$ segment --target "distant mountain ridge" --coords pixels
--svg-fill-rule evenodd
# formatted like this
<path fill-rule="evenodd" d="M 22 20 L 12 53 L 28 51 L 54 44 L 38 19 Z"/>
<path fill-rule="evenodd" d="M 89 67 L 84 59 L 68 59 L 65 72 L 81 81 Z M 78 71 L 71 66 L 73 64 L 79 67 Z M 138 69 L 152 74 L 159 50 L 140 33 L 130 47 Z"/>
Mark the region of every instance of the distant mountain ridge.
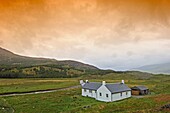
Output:
<path fill-rule="evenodd" d="M 138 79 L 147 79 L 151 77 L 153 75 L 151 74 L 141 72 L 133 71 L 121 72 L 117 72 L 113 70 L 103 70 L 96 67 L 92 65 L 86 64 L 79 62 L 70 60 L 60 61 L 54 59 L 42 58 L 28 57 L 15 54 L 5 49 L 1 48 L 0 49 L 0 78 L 73 78 L 78 77 L 87 79 L 88 78 L 93 78 L 104 77 L 102 78 L 108 77 L 111 79 L 115 78 L 119 78 L 120 76 L 124 76 L 125 79 L 130 77 Z"/>
<path fill-rule="evenodd" d="M 39 65 L 46 65 L 50 64 L 59 65 L 67 65 L 75 68 L 82 69 L 87 69 L 98 70 L 98 68 L 94 66 L 87 64 L 82 63 L 77 61 L 67 60 L 63 61 L 59 61 L 55 59 L 41 58 L 30 57 L 18 55 L 10 51 L 0 47 L 0 65 L 14 65 L 18 66 L 19 65 L 24 66 Z"/>
<path fill-rule="evenodd" d="M 144 71 L 142 72 L 147 72 L 155 74 L 170 74 L 170 63 L 165 63 L 163 64 L 158 64 L 148 65 L 133 69 L 131 70 Z"/>

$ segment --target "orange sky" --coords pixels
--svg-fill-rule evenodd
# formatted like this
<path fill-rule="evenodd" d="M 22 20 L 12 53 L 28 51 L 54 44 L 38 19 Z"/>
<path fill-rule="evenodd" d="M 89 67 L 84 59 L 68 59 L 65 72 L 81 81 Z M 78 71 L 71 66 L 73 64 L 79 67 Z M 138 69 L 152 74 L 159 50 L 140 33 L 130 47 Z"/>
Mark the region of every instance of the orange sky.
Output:
<path fill-rule="evenodd" d="M 170 60 L 170 12 L 170 0 L 0 0 L 0 46 L 8 49 L 22 55 L 45 57 L 60 59 L 72 59 L 89 63 L 96 65 L 102 68 L 123 69 L 128 69 L 148 64 L 169 62 Z"/>

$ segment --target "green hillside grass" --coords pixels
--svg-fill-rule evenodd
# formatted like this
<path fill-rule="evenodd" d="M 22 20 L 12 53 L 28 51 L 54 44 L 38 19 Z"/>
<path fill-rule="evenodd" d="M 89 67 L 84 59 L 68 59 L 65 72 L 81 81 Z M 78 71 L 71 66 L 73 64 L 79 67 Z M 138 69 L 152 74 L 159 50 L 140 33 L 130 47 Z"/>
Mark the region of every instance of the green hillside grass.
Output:
<path fill-rule="evenodd" d="M 170 76 L 160 75 L 155 76 L 155 75 L 147 79 L 143 80 L 128 78 L 130 79 L 125 79 L 125 83 L 130 87 L 136 85 L 144 85 L 148 87 L 151 91 L 151 95 L 146 96 L 143 98 L 134 98 L 134 97 L 127 99 L 115 102 L 112 102 L 108 103 L 96 101 L 95 99 L 90 98 L 81 96 L 81 88 L 75 89 L 62 91 L 58 91 L 56 92 L 43 94 L 29 95 L 22 96 L 4 97 L 0 97 L 0 112 L 12 111 L 13 110 L 17 113 L 32 113 L 37 112 L 46 113 L 48 112 L 53 113 L 60 112 L 69 113 L 73 113 L 77 112 L 80 113 L 84 112 L 91 113 L 106 113 L 110 112 L 123 113 L 164 113 L 169 112 L 165 110 L 161 111 L 160 107 L 166 104 L 170 103 Z M 8 80 L 7 79 L 3 79 L 1 86 L 3 87 L 4 86 L 14 84 L 22 84 L 22 86 L 26 86 L 28 81 L 29 82 L 38 86 L 35 81 L 47 81 L 53 81 L 53 79 L 45 79 L 47 80 L 41 79 L 16 79 L 18 80 L 13 79 L 9 79 L 10 82 L 11 80 L 11 84 L 6 84 Z M 106 83 L 107 82 L 118 82 L 125 78 L 122 78 L 116 79 L 105 78 Z M 99 78 L 97 79 L 90 79 L 90 81 L 100 81 L 104 78 Z M 78 83 L 78 79 L 69 79 L 73 83 Z M 64 81 L 63 85 L 68 83 L 68 81 Z M 56 82 L 56 88 L 60 83 Z M 31 84 L 30 87 L 32 87 Z M 57 79 L 60 80 L 62 79 Z"/>
<path fill-rule="evenodd" d="M 21 67 L 16 66 L 14 67 L 1 67 L 0 70 L 1 70 L 0 73 L 0 77 L 3 78 L 18 78 L 37 77 L 37 78 L 39 77 L 43 77 L 50 78 L 48 77 L 55 78 L 65 78 L 76 77 L 84 74 L 84 70 L 73 68 L 75 67 L 67 67 L 55 65 L 39 65 L 41 66 L 37 66 Z"/>
<path fill-rule="evenodd" d="M 154 75 L 152 74 L 146 73 L 134 71 L 121 72 L 117 72 L 112 70 L 98 70 L 84 69 L 80 69 L 66 65 L 38 65 L 36 66 L 29 66 L 25 67 L 15 66 L 0 66 L 0 78 L 81 78 L 86 79 L 91 78 L 95 79 L 96 78 L 103 78 L 118 79 L 123 77 L 125 79 L 131 78 L 136 79 L 148 79 Z"/>
<path fill-rule="evenodd" d="M 12 67 L 10 66 L 20 66 L 24 67 L 28 66 L 45 65 L 52 65 L 67 66 L 71 67 L 69 66 L 79 69 L 92 69 L 97 70 L 98 68 L 94 66 L 87 64 L 86 64 L 76 61 L 69 60 L 59 61 L 55 59 L 43 58 L 30 57 L 18 55 L 10 51 L 0 47 L 0 65 L 8 66 Z"/>
<path fill-rule="evenodd" d="M 116 102 L 109 103 L 101 102 L 95 100 L 91 98 L 83 97 L 81 95 L 80 89 L 76 89 L 78 90 L 71 90 L 55 92 L 46 94 L 42 94 L 32 95 L 22 96 L 8 97 L 0 98 L 1 104 L 2 102 L 1 107 L 5 105 L 5 110 L 0 109 L 3 112 L 9 110 L 15 110 L 15 112 L 19 113 L 23 112 L 24 113 L 31 113 L 35 112 L 48 113 L 46 112 L 54 113 L 58 112 L 71 113 L 76 113 L 74 112 L 83 113 L 85 112 L 90 113 L 106 113 L 110 112 L 123 113 L 133 113 L 131 112 L 138 113 L 166 113 L 166 111 L 159 111 L 159 108 L 164 105 L 170 102 L 170 100 L 168 99 L 164 102 L 164 98 L 170 98 L 170 96 L 166 94 L 164 95 L 157 95 L 150 97 L 141 98 L 139 99 L 135 98 L 131 98 L 124 100 Z M 160 98 L 160 100 L 157 99 Z"/>
<path fill-rule="evenodd" d="M 111 73 L 115 72 L 111 70 L 103 70 L 85 69 L 81 69 L 67 65 L 38 65 L 34 66 L 25 66 L 27 67 L 19 66 L 0 66 L 0 78 L 72 78 L 79 77 L 87 75 L 102 75 L 110 73 Z"/>
<path fill-rule="evenodd" d="M 74 79 L 68 79 L 70 80 L 66 79 L 0 79 L 0 94 L 6 93 L 21 92 L 27 92 L 32 91 L 45 90 L 52 89 L 63 88 L 72 86 L 80 84 L 78 82 L 78 80 Z"/>

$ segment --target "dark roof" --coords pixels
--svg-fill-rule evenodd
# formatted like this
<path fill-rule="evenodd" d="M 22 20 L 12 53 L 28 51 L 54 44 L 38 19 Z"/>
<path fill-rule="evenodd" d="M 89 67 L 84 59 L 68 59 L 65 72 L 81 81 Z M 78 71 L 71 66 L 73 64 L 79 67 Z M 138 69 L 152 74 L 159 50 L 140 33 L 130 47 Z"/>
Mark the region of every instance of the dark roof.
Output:
<path fill-rule="evenodd" d="M 147 90 L 148 88 L 144 86 L 137 86 L 130 88 L 132 89 L 136 89 L 143 90 Z"/>
<path fill-rule="evenodd" d="M 124 91 L 130 91 L 131 89 L 127 86 L 125 84 L 119 83 L 115 83 L 117 84 L 107 84 L 105 85 L 111 93 L 116 93 Z M 89 83 L 85 83 L 82 87 L 84 89 L 97 90 L 102 84 L 103 83 L 91 82 L 87 82 Z"/>
<path fill-rule="evenodd" d="M 82 87 L 83 89 L 87 89 L 96 90 L 102 85 L 102 83 L 92 82 L 89 82 L 85 83 Z"/>
<path fill-rule="evenodd" d="M 111 93 L 116 93 L 126 91 L 130 91 L 131 89 L 127 86 L 125 84 L 119 83 L 115 83 L 117 84 L 107 84 L 105 85 Z"/>

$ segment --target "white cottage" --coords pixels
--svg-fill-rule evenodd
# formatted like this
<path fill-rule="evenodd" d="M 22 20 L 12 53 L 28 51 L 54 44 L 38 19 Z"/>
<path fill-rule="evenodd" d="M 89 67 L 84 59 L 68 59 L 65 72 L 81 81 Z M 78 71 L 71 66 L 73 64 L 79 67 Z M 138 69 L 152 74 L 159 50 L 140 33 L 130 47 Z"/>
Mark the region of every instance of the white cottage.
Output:
<path fill-rule="evenodd" d="M 131 97 L 131 89 L 127 86 L 124 84 L 124 80 L 123 79 L 121 83 L 110 84 L 112 83 L 106 83 L 104 80 L 102 83 L 96 82 L 89 82 L 87 79 L 86 82 L 83 82 L 81 79 L 80 83 L 82 86 L 82 96 L 85 96 L 95 98 L 97 100 L 101 101 L 110 102 L 120 100 Z"/>

